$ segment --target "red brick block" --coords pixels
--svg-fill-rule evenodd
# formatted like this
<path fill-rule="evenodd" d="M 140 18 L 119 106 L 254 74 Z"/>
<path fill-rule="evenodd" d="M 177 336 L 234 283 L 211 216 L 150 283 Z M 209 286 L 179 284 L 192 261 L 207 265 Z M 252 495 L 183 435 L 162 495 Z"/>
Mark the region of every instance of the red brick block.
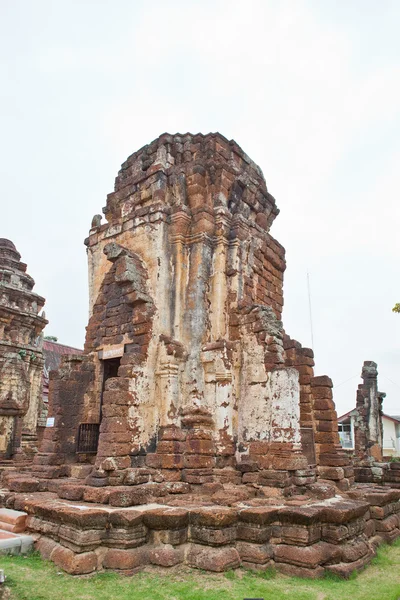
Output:
<path fill-rule="evenodd" d="M 313 398 L 316 400 L 332 400 L 333 396 L 331 387 L 321 386 L 316 386 L 312 384 L 311 386 L 312 394 Z"/>
<path fill-rule="evenodd" d="M 203 507 L 201 508 L 194 508 L 189 510 L 189 514 L 190 524 L 194 526 L 216 528 L 222 528 L 234 525 L 237 521 L 237 510 L 232 508 L 218 507 Z"/>
<path fill-rule="evenodd" d="M 271 545 L 267 544 L 256 544 L 243 541 L 238 541 L 236 544 L 236 548 L 239 554 L 241 561 L 244 561 L 259 564 L 264 564 L 270 561 L 270 560 L 273 555 L 273 550 Z"/>
<path fill-rule="evenodd" d="M 184 452 L 186 448 L 185 443 L 180 441 L 168 441 L 166 440 L 158 442 L 157 447 L 157 454 L 180 454 Z"/>
<path fill-rule="evenodd" d="M 167 567 L 171 567 L 181 563 L 184 561 L 184 548 L 174 548 L 170 545 L 165 545 L 165 546 L 149 550 L 148 555 L 150 563 L 158 566 Z"/>
<path fill-rule="evenodd" d="M 41 536 L 35 545 L 35 549 L 39 552 L 42 558 L 48 561 L 52 552 L 58 545 L 58 543 L 52 539 Z"/>
<path fill-rule="evenodd" d="M 149 492 L 146 490 L 137 486 L 133 487 L 122 487 L 111 492 L 109 496 L 109 504 L 112 506 L 126 507 L 144 504 L 146 504 L 148 500 Z"/>
<path fill-rule="evenodd" d="M 184 468 L 195 469 L 206 469 L 211 468 L 215 466 L 215 458 L 210 456 L 204 455 L 196 455 L 193 454 L 189 455 L 184 455 L 183 460 Z"/>
<path fill-rule="evenodd" d="M 238 551 L 234 547 L 218 548 L 212 548 L 200 545 L 192 544 L 188 553 L 186 561 L 189 566 L 209 571 L 218 572 L 226 571 L 240 566 L 240 559 Z"/>
<path fill-rule="evenodd" d="M 324 375 L 322 376 L 316 376 L 312 378 L 311 385 L 314 387 L 318 387 L 322 386 L 330 388 L 334 387 L 332 381 L 328 376 Z"/>
<path fill-rule="evenodd" d="M 147 562 L 147 552 L 142 548 L 125 549 L 110 548 L 105 555 L 103 561 L 103 567 L 107 569 L 120 570 L 132 570 L 142 566 Z"/>
<path fill-rule="evenodd" d="M 297 566 L 312 569 L 322 565 L 327 562 L 331 562 L 340 559 L 341 555 L 341 550 L 339 546 L 333 544 L 329 544 L 325 542 L 319 542 L 307 547 L 299 547 L 291 545 L 277 544 L 274 549 L 274 561 L 280 563 L 280 562 L 287 563 Z"/>
<path fill-rule="evenodd" d="M 185 452 L 191 454 L 207 455 L 211 455 L 215 454 L 215 446 L 213 442 L 209 440 L 193 439 L 189 439 L 186 443 Z"/>
<path fill-rule="evenodd" d="M 55 564 L 68 573 L 74 575 L 79 575 L 91 573 L 97 569 L 97 555 L 93 552 L 86 552 L 77 554 L 67 548 L 57 544 L 55 548 L 51 551 L 50 558 Z"/>
<path fill-rule="evenodd" d="M 189 522 L 189 513 L 186 509 L 166 507 L 147 511 L 143 515 L 143 520 L 146 526 L 152 529 L 160 530 L 179 529 L 186 527 Z"/>

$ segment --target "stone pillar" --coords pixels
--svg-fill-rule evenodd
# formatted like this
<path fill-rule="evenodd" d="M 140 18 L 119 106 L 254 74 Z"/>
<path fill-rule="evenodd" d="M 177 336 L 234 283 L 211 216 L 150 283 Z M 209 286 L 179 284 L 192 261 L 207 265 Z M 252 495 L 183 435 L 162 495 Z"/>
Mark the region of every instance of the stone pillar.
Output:
<path fill-rule="evenodd" d="M 184 394 L 184 401 L 190 403 L 201 396 L 204 389 L 204 373 L 199 358 L 204 337 L 204 332 L 208 324 L 209 315 L 206 297 L 210 275 L 212 251 L 212 244 L 208 234 L 199 234 L 193 235 L 190 241 L 190 257 L 188 267 L 185 308 L 181 315 L 183 329 L 182 333 L 183 342 L 188 349 L 188 358 L 185 372 L 186 382 Z"/>
<path fill-rule="evenodd" d="M 188 210 L 186 206 L 179 206 L 171 217 L 171 231 L 170 240 L 172 245 L 174 256 L 174 274 L 173 299 L 174 307 L 173 322 L 171 336 L 176 340 L 181 341 L 182 335 L 181 327 L 182 321 L 182 308 L 184 305 L 184 298 L 186 282 L 185 277 L 187 266 L 185 238 L 190 222 L 190 217 L 187 213 Z"/>
<path fill-rule="evenodd" d="M 178 378 L 179 366 L 171 360 L 166 362 L 161 363 L 159 369 L 156 373 L 158 380 L 156 391 L 160 404 L 160 426 L 166 426 L 176 421 L 179 405 L 179 382 Z"/>
<path fill-rule="evenodd" d="M 221 207 L 216 210 L 218 210 L 216 220 L 216 245 L 214 250 L 213 265 L 213 272 L 210 281 L 210 295 L 209 293 L 210 305 L 211 339 L 215 341 L 226 338 L 227 334 L 227 301 L 228 289 L 226 273 L 227 267 L 227 257 L 229 249 L 229 243 L 228 239 L 229 231 L 230 219 L 225 208 Z"/>
<path fill-rule="evenodd" d="M 378 391 L 378 385 L 377 380 L 378 372 L 376 363 L 372 361 L 365 361 L 363 366 L 361 376 L 364 382 L 358 386 L 357 394 L 356 409 L 357 413 L 355 421 L 355 454 L 361 460 L 369 460 L 382 461 L 383 430 L 382 421 L 382 402 L 385 395 Z"/>

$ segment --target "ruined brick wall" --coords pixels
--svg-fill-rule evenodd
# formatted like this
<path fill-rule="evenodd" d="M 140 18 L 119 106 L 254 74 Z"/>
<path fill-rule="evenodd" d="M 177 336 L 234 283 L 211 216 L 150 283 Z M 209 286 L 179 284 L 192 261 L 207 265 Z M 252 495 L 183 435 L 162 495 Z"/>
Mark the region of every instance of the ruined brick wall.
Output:
<path fill-rule="evenodd" d="M 32 292 L 34 281 L 26 272 L 26 264 L 22 263 L 13 243 L 8 240 L 0 239 L 0 458 L 17 458 L 34 452 L 37 440 L 36 431 L 38 415 L 42 400 L 41 387 L 43 364 L 41 332 L 47 322 L 39 313 L 44 304 L 44 299 Z"/>
<path fill-rule="evenodd" d="M 314 355 L 311 349 L 303 348 L 300 343 L 285 336 L 284 343 L 286 354 L 286 364 L 295 366 L 299 373 L 300 391 L 300 422 L 302 437 L 302 447 L 310 462 L 313 462 L 318 465 L 318 473 L 321 479 L 333 480 L 343 491 L 347 490 L 354 481 L 354 472 L 347 454 L 342 450 L 339 438 L 336 413 L 332 390 L 333 384 L 328 376 L 314 376 Z"/>
<path fill-rule="evenodd" d="M 77 449 L 77 438 L 79 423 L 99 423 L 99 402 L 98 397 L 102 390 L 96 384 L 95 367 L 90 356 L 78 355 L 70 355 L 62 358 L 60 368 L 56 371 L 50 371 L 49 394 L 49 409 L 48 414 L 55 418 L 57 422 L 57 427 L 47 427 L 44 432 L 43 439 L 40 449 L 42 456 L 35 459 L 35 464 L 60 464 L 71 461 L 75 456 Z M 54 454 L 54 457 L 47 460 L 44 455 Z"/>
<path fill-rule="evenodd" d="M 92 352 L 102 348 L 106 345 L 128 344 L 131 352 L 141 347 L 141 352 L 145 357 L 151 334 L 151 319 L 153 311 L 153 301 L 147 293 L 147 272 L 138 256 L 115 244 L 111 243 L 104 247 L 108 260 L 112 262 L 112 266 L 105 276 L 94 306 L 87 330 L 85 352 Z"/>

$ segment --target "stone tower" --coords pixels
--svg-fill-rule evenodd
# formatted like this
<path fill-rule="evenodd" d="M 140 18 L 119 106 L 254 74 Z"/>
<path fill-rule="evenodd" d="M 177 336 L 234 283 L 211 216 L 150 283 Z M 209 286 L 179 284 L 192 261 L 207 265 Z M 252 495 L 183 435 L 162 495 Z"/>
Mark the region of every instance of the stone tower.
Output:
<path fill-rule="evenodd" d="M 20 261 L 21 257 L 12 242 L 6 239 L 0 239 L 0 458 L 12 458 L 16 460 L 30 457 L 35 450 L 37 421 L 42 399 L 42 380 L 43 364 L 41 332 L 47 323 L 46 319 L 39 314 L 45 302 L 44 298 L 32 292 L 34 281 L 26 272 L 26 265 Z"/>
<path fill-rule="evenodd" d="M 321 467 L 321 476 L 329 479 L 332 468 L 348 464 L 340 446 L 330 378 L 313 376 L 313 352 L 286 336 L 281 322 L 285 249 L 270 235 L 270 227 L 279 212 L 274 198 L 268 191 L 261 171 L 234 141 L 229 141 L 219 134 L 162 136 L 127 158 L 116 178 L 115 191 L 108 196 L 105 211 L 106 223 L 96 214 L 86 243 L 89 263 L 90 314 L 84 355 L 66 358 L 50 383 L 50 409 L 56 420 L 54 428 L 46 430 L 40 465 L 59 465 L 61 460 L 92 459 L 95 468 L 87 483 L 116 486 L 133 477 L 131 470 L 145 468 L 147 475 L 139 472 L 138 477 L 149 478 L 149 469 L 157 470 L 158 477 L 198 484 L 215 481 L 253 484 L 284 488 L 305 485 L 315 480 L 315 464 Z"/>

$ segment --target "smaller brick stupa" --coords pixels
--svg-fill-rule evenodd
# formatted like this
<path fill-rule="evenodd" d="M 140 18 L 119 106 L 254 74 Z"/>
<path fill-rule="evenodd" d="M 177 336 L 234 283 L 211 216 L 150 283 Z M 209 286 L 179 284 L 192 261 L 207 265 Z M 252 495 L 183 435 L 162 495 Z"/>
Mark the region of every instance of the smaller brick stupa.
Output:
<path fill-rule="evenodd" d="M 26 272 L 26 265 L 20 261 L 21 257 L 12 242 L 6 239 L 0 239 L 0 459 L 12 459 L 16 461 L 31 459 L 37 448 L 37 423 L 42 403 L 42 373 L 43 369 L 42 340 L 41 333 L 47 322 L 44 316 L 39 314 L 45 303 L 45 299 L 33 292 L 34 280 Z"/>

